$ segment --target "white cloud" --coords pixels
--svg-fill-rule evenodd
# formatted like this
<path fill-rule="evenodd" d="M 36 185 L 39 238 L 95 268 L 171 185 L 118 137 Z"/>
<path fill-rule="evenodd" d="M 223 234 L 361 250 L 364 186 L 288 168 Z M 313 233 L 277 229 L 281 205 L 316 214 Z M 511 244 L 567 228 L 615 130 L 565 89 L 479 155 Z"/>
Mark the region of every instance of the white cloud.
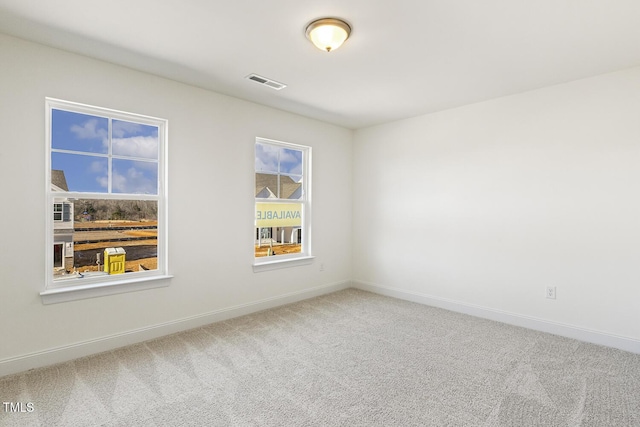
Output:
<path fill-rule="evenodd" d="M 83 123 L 82 126 L 78 125 L 71 126 L 70 130 L 80 139 L 101 139 L 103 143 L 107 141 L 108 133 L 106 129 L 98 127 L 98 119 L 90 119 Z"/>
<path fill-rule="evenodd" d="M 281 162 L 284 163 L 292 163 L 299 162 L 299 159 L 295 156 L 291 150 L 283 150 L 281 153 Z"/>
<path fill-rule="evenodd" d="M 140 124 L 118 120 L 114 120 L 112 128 L 112 138 L 121 138 L 126 135 L 137 134 L 143 132 L 143 126 Z"/>
<path fill-rule="evenodd" d="M 89 172 L 95 174 L 102 173 L 106 174 L 107 168 L 106 162 L 102 160 L 98 160 L 91 162 L 91 163 L 89 167 Z"/>
<path fill-rule="evenodd" d="M 278 172 L 278 154 L 279 148 L 271 146 L 260 144 L 256 144 L 256 152 L 255 167 L 256 171 L 263 171 Z"/>
<path fill-rule="evenodd" d="M 135 137 L 121 138 L 113 138 L 112 143 L 113 154 L 123 156 L 156 159 L 158 158 L 158 138 L 154 136 L 133 136 Z"/>
<path fill-rule="evenodd" d="M 283 168 L 284 172 L 291 174 L 300 175 L 302 174 L 302 164 L 303 163 L 299 162 L 292 167 L 290 167 L 287 171 L 287 167 Z"/>
<path fill-rule="evenodd" d="M 126 193 L 130 192 L 128 190 L 128 185 L 126 177 L 114 171 L 112 178 L 112 190 L 116 192 Z"/>
<path fill-rule="evenodd" d="M 298 175 L 302 175 L 302 151 L 260 144 L 256 144 L 256 151 L 255 167 L 257 172 L 277 172 Z"/>
<path fill-rule="evenodd" d="M 138 169 L 135 167 L 131 167 L 122 173 L 118 170 L 113 169 L 112 180 L 113 191 L 121 193 L 142 194 L 157 194 L 157 181 L 153 175 L 150 176 L 143 171 Z M 145 162 L 137 162 L 136 165 L 139 165 Z"/>
<path fill-rule="evenodd" d="M 108 186 L 108 178 L 105 176 L 98 176 L 97 178 L 96 176 L 96 181 L 97 181 L 101 188 L 107 188 Z"/>

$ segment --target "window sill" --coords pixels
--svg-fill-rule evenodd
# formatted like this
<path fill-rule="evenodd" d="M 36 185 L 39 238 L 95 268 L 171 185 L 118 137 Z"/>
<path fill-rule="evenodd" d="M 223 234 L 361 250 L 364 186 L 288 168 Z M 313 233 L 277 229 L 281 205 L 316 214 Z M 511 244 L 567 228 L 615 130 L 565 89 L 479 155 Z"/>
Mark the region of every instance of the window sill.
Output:
<path fill-rule="evenodd" d="M 253 269 L 254 273 L 273 270 L 279 269 L 299 266 L 312 264 L 315 257 L 313 256 L 304 256 L 295 258 L 283 259 L 272 261 L 261 262 L 257 262 L 253 264 Z"/>
<path fill-rule="evenodd" d="M 174 276 L 169 275 L 156 275 L 136 278 L 128 278 L 120 280 L 110 281 L 106 283 L 92 283 L 69 286 L 64 286 L 48 289 L 40 293 L 43 304 L 52 304 L 77 300 L 130 292 L 169 286 L 169 279 Z"/>

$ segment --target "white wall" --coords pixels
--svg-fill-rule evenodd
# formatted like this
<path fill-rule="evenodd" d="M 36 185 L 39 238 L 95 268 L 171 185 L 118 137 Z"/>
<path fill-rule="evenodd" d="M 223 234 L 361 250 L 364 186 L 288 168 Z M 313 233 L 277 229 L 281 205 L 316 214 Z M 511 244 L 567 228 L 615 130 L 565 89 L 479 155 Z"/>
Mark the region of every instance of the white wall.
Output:
<path fill-rule="evenodd" d="M 0 34 L 0 179 L 5 209 L 0 209 L 2 253 L 0 264 L 0 375 L 61 360 L 344 286 L 353 278 L 363 287 L 469 311 L 470 307 L 549 323 L 552 330 L 563 325 L 628 339 L 640 353 L 640 324 L 637 307 L 640 300 L 640 203 L 638 198 L 640 182 L 640 68 L 615 73 L 357 131 L 352 150 L 352 131 Z M 44 98 L 48 96 L 169 119 L 170 272 L 174 275 L 170 287 L 44 306 L 38 295 L 44 284 Z M 314 265 L 260 273 L 252 273 L 253 203 L 253 142 L 257 136 L 313 146 Z M 544 287 L 557 285 L 557 300 L 544 299 Z"/>
<path fill-rule="evenodd" d="M 622 346 L 640 353 L 640 67 L 623 71 L 356 131 L 354 143 L 354 204 L 353 277 L 362 287 L 448 307 L 501 319 L 562 333 L 571 330 L 622 338 Z M 557 286 L 557 300 L 545 299 L 545 286 Z"/>
<path fill-rule="evenodd" d="M 53 362 L 211 320 L 261 308 L 348 285 L 351 274 L 351 131 L 136 71 L 5 36 L 0 34 L 0 179 L 5 209 L 0 209 L 2 252 L 0 274 L 0 374 Z M 44 257 L 45 136 L 44 131 L 45 96 L 164 118 L 169 120 L 169 231 L 170 273 L 174 275 L 170 287 L 44 306 L 38 294 L 45 284 Z M 317 257 L 313 265 L 259 273 L 252 273 L 253 247 L 254 141 L 256 136 L 313 146 L 313 252 Z M 320 263 L 325 264 L 325 271 L 319 272 Z"/>

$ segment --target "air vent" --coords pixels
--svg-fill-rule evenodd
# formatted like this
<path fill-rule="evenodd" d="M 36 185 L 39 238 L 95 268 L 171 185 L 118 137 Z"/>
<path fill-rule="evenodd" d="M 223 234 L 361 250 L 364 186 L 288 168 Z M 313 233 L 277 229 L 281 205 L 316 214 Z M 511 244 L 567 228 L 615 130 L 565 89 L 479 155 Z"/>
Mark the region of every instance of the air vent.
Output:
<path fill-rule="evenodd" d="M 269 87 L 276 90 L 280 90 L 286 87 L 287 85 L 255 74 L 251 74 L 247 76 L 246 77 L 246 78 L 255 82 Z"/>

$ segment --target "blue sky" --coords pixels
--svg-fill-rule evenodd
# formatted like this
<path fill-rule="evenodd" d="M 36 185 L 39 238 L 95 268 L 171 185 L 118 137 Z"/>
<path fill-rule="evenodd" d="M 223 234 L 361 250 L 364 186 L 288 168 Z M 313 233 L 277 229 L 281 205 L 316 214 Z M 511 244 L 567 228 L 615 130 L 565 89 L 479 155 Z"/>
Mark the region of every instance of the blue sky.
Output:
<path fill-rule="evenodd" d="M 256 143 L 256 151 L 255 168 L 256 172 L 265 172 L 278 173 L 290 175 L 302 175 L 302 168 L 303 152 L 299 150 L 290 149 L 273 145 Z M 295 181 L 299 181 L 299 178 L 293 177 Z"/>
<path fill-rule="evenodd" d="M 159 143 L 157 127 L 119 120 L 112 120 L 112 138 L 109 142 L 109 122 L 107 118 L 54 109 L 52 113 L 52 150 L 51 161 L 53 170 L 63 170 L 70 191 L 107 193 L 109 181 L 109 167 L 108 156 L 110 143 L 113 156 L 111 174 L 112 193 L 158 194 L 158 163 Z"/>

